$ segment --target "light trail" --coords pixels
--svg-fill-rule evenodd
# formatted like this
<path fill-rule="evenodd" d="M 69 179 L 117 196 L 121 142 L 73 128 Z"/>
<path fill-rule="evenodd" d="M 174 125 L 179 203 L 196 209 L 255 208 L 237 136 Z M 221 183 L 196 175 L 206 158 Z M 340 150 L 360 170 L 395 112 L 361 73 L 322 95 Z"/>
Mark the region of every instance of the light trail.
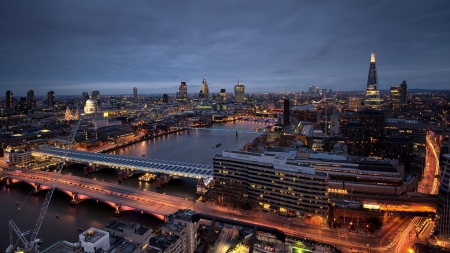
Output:
<path fill-rule="evenodd" d="M 430 146 L 435 158 L 435 166 L 434 164 L 435 170 L 432 188 L 430 191 L 430 194 L 437 194 L 439 185 L 438 178 L 435 176 L 438 176 L 440 174 L 439 159 L 438 155 L 434 147 L 433 143 L 429 138 L 428 136 L 426 137 L 427 143 Z"/>

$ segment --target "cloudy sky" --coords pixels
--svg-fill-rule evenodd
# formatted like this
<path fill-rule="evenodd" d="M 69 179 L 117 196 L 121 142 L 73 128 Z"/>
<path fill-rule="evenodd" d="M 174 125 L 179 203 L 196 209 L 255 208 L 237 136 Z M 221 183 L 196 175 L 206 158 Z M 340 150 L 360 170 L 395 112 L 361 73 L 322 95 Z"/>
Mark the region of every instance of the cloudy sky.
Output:
<path fill-rule="evenodd" d="M 101 94 L 118 94 L 131 93 L 134 86 L 143 94 L 176 93 L 181 79 L 187 81 L 188 93 L 199 92 L 202 76 L 206 76 L 211 92 L 217 93 L 222 87 L 231 93 L 238 78 L 242 80 L 247 92 L 306 91 L 310 85 L 337 90 L 365 90 L 371 52 L 375 52 L 380 89 L 387 89 L 406 80 L 410 88 L 450 89 L 450 1 L 274 1 L 270 0 L 226 1 L 187 0 L 171 1 L 87 1 L 14 1 L 0 2 L 0 95 L 4 96 L 7 89 L 13 90 L 14 96 L 24 96 L 31 88 L 39 96 L 53 89 L 57 95 L 80 94 L 84 91 L 100 90 Z"/>

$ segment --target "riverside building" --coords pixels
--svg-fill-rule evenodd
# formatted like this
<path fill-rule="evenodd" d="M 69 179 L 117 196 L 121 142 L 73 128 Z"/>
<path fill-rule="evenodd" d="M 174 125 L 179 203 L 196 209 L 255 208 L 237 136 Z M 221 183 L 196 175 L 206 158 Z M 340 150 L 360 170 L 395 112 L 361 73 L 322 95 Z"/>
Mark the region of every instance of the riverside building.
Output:
<path fill-rule="evenodd" d="M 216 154 L 213 158 L 213 172 L 215 183 L 216 194 L 220 202 L 228 203 L 232 205 L 248 206 L 271 212 L 277 212 L 281 214 L 289 216 L 300 215 L 316 215 L 325 216 L 328 211 L 328 173 L 316 171 L 314 168 L 298 162 L 291 158 L 295 157 L 295 152 L 283 153 L 267 152 L 263 154 L 229 150 L 225 150 L 220 154 Z"/>
<path fill-rule="evenodd" d="M 417 187 L 417 175 L 404 173 L 404 167 L 395 160 L 349 156 L 336 152 L 316 152 L 303 148 L 298 149 L 290 148 L 271 148 L 262 153 L 256 153 L 226 150 L 220 154 L 216 154 L 213 159 L 213 172 L 215 183 L 215 188 L 218 201 L 237 206 L 245 206 L 288 215 L 306 215 L 311 214 L 326 215 L 328 198 L 341 198 L 343 194 L 370 194 L 399 196 L 408 191 L 414 191 Z"/>

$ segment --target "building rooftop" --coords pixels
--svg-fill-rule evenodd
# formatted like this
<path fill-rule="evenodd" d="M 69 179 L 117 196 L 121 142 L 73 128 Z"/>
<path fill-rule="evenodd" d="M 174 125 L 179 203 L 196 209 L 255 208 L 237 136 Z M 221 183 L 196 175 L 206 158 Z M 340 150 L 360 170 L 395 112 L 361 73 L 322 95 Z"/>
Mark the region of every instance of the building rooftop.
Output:
<path fill-rule="evenodd" d="M 103 237 L 109 233 L 92 227 L 80 234 L 85 237 L 84 240 L 85 242 L 94 243 L 96 242 Z"/>

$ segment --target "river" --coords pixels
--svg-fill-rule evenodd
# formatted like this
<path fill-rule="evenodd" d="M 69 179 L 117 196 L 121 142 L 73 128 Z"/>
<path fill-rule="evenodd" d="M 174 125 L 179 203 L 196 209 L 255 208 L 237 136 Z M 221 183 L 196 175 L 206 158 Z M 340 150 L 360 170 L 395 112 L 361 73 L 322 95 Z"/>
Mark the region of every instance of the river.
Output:
<path fill-rule="evenodd" d="M 256 128 L 265 126 L 270 124 L 265 123 L 246 121 L 238 121 L 221 124 L 215 124 L 208 130 L 191 130 L 158 137 L 115 150 L 110 152 L 112 154 L 159 159 L 211 165 L 213 155 L 225 149 L 240 149 L 259 135 L 239 132 L 237 138 L 235 132 L 230 130 L 252 131 Z M 42 250 L 60 240 L 66 240 L 72 242 L 78 241 L 79 229 L 87 229 L 91 227 L 102 228 L 114 218 L 112 208 L 106 204 L 92 200 L 86 200 L 75 206 L 69 206 L 70 197 L 62 192 L 55 191 L 38 236 L 44 239 Z M 33 229 L 44 200 L 46 191 L 35 195 L 29 194 L 33 188 L 27 184 L 20 183 L 7 187 L 0 185 L 0 202 L 2 206 L 0 210 L 0 250 L 4 251 L 9 244 L 9 235 L 7 221 L 13 219 L 22 232 Z M 185 178 L 171 181 L 166 185 L 157 190 L 155 183 L 138 182 L 136 175 L 121 183 L 125 185 L 185 198 L 194 198 L 196 194 L 196 180 Z M 120 215 L 119 219 L 126 221 L 134 221 L 153 228 L 161 224 L 160 220 L 150 215 L 137 212 L 126 212 Z M 110 182 L 117 183 L 117 171 L 110 169 L 103 169 L 87 176 Z M 83 176 L 82 165 L 73 165 L 63 170 L 63 174 L 70 173 L 75 176 Z M 17 206 L 16 202 L 25 203 Z M 221 143 L 220 147 L 216 147 L 217 143 Z M 20 205 L 20 211 L 17 210 Z"/>

